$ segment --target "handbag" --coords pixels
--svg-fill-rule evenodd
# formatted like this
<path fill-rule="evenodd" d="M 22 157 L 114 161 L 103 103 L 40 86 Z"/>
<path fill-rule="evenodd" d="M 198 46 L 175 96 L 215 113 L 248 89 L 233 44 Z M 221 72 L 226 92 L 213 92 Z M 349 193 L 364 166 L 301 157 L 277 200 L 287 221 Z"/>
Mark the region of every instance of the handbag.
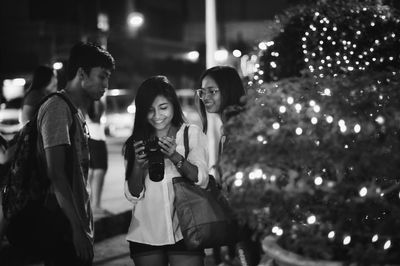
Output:
<path fill-rule="evenodd" d="M 235 214 L 221 188 L 217 183 L 214 177 L 210 174 L 208 186 L 204 189 L 196 185 L 188 179 L 184 177 L 173 177 L 173 186 L 175 194 L 174 204 L 179 222 L 184 241 L 188 249 L 202 249 L 233 244 L 237 242 L 238 222 Z M 188 126 L 186 126 L 184 132 L 185 160 L 189 152 L 188 133 Z"/>

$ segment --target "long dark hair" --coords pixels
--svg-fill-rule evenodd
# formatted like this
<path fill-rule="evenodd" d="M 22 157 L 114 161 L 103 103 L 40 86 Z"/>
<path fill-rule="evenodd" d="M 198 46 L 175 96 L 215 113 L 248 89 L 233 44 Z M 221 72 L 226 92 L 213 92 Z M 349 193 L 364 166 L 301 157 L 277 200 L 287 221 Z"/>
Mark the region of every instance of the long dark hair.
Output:
<path fill-rule="evenodd" d="M 52 68 L 42 65 L 44 66 L 38 66 L 35 70 L 34 69 L 32 82 L 27 92 L 27 94 L 32 91 L 40 91 L 44 89 L 50 83 L 52 78 L 55 74 L 54 70 Z"/>
<path fill-rule="evenodd" d="M 235 68 L 228 66 L 217 66 L 208 69 L 204 71 L 200 77 L 197 87 L 199 90 L 201 87 L 202 80 L 207 76 L 211 77 L 216 83 L 220 91 L 222 100 L 220 109 L 218 114 L 222 115 L 226 109 L 230 106 L 240 106 L 244 104 L 241 101 L 241 99 L 245 94 L 245 90 L 241 79 L 238 73 Z M 207 125 L 206 110 L 203 102 L 195 95 L 195 101 L 197 106 L 203 123 L 203 131 L 206 132 L 207 130 Z"/>
<path fill-rule="evenodd" d="M 128 162 L 126 170 L 126 177 L 128 177 L 133 167 L 134 155 L 133 142 L 140 140 L 146 140 L 155 134 L 155 129 L 148 123 L 147 116 L 151 106 L 157 96 L 164 96 L 169 101 L 170 101 L 173 107 L 174 113 L 171 123 L 174 126 L 179 128 L 185 121 L 184 116 L 177 96 L 173 86 L 165 76 L 153 76 L 144 81 L 139 88 L 135 99 L 136 111 L 133 131 L 131 135 L 125 143 L 123 150 L 124 158 Z"/>

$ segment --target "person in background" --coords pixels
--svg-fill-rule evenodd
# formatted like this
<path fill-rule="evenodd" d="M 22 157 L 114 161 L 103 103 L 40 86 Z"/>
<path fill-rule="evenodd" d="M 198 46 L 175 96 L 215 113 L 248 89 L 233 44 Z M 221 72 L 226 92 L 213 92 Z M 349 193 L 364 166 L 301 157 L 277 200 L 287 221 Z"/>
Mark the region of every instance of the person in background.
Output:
<path fill-rule="evenodd" d="M 126 165 L 125 195 L 133 204 L 132 219 L 126 238 L 129 243 L 131 257 L 136 266 L 188 266 L 204 266 L 204 250 L 188 250 L 185 245 L 174 206 L 174 191 L 172 181 L 173 177 L 184 176 L 199 186 L 205 188 L 208 183 L 208 160 L 207 137 L 197 125 L 189 125 L 188 131 L 190 148 L 188 158 L 184 159 L 185 150 L 183 133 L 187 125 L 184 121 L 184 117 L 174 88 L 165 76 L 155 76 L 146 80 L 140 85 L 136 97 L 136 111 L 133 132 L 124 145 L 124 154 Z M 144 142 L 158 136 L 158 145 L 162 152 L 161 164 L 155 170 L 151 164 L 150 156 Z M 163 172 L 160 180 L 155 180 L 149 173 L 149 169 Z"/>
<path fill-rule="evenodd" d="M 3 176 L 6 174 L 7 170 L 7 164 L 9 159 L 7 154 L 8 144 L 7 140 L 0 134 L 0 187 L 2 187 L 4 181 L 3 180 Z M 7 221 L 4 216 L 2 206 L 2 199 L 3 195 L 1 190 L 0 193 L 0 251 L 2 247 L 3 236 L 4 238 L 6 228 L 7 226 Z"/>
<path fill-rule="evenodd" d="M 207 133 L 208 123 L 207 114 L 216 114 L 222 122 L 222 125 L 217 133 L 207 135 L 211 143 L 218 143 L 218 146 L 214 148 L 217 152 L 217 160 L 209 163 L 211 165 L 210 174 L 214 174 L 217 180 L 223 183 L 221 179 L 222 175 L 218 166 L 218 158 L 223 154 L 223 147 L 226 137 L 223 131 L 223 126 L 229 118 L 233 116 L 242 110 L 242 105 L 241 98 L 246 95 L 243 83 L 237 71 L 233 67 L 227 66 L 217 66 L 208 69 L 203 72 L 200 78 L 195 100 L 197 104 L 201 118 L 203 122 L 203 130 Z M 245 255 L 239 256 L 241 265 L 257 265 L 259 261 L 258 246 L 256 242 L 251 240 L 251 234 L 250 229 L 246 226 L 242 226 L 240 234 L 240 240 L 236 247 L 238 253 Z M 221 256 L 221 251 L 220 247 L 214 247 L 213 252 L 214 261 L 218 265 L 225 265 Z M 236 251 L 234 246 L 228 246 L 228 254 L 227 263 L 233 263 Z M 218 141 L 210 140 L 214 135 L 221 137 Z"/>
<path fill-rule="evenodd" d="M 24 124 L 31 119 L 35 112 L 40 101 L 49 93 L 57 91 L 57 75 L 56 71 L 49 67 L 45 66 L 39 66 L 34 70 L 32 82 L 29 88 L 26 92 L 24 96 L 22 107 L 21 118 L 21 122 Z"/>
<path fill-rule="evenodd" d="M 89 106 L 87 124 L 90 136 L 88 142 L 90 155 L 88 180 L 91 188 L 91 202 L 94 216 L 103 216 L 109 214 L 109 212 L 101 207 L 101 198 L 103 189 L 104 181 L 108 166 L 108 152 L 106 142 L 105 128 L 103 123 L 101 122 L 101 118 L 105 110 L 104 104 L 100 99 L 99 101 L 95 101 Z"/>

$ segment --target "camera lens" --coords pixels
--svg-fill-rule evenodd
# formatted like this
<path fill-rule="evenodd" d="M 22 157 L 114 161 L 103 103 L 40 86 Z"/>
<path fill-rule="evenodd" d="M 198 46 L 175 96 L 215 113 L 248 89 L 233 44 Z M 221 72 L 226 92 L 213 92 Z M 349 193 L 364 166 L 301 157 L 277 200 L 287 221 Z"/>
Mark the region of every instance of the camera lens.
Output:
<path fill-rule="evenodd" d="M 164 177 L 164 156 L 158 144 L 158 137 L 155 137 L 145 141 L 145 151 L 147 154 L 148 159 L 149 163 L 149 176 L 151 181 L 157 182 L 161 181 Z"/>

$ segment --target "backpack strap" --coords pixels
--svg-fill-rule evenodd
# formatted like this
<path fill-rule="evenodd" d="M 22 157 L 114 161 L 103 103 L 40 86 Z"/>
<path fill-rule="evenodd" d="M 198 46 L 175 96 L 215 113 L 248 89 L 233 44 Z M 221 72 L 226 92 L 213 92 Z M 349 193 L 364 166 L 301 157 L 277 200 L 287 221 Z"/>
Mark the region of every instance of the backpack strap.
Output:
<path fill-rule="evenodd" d="M 185 126 L 184 133 L 184 143 L 185 155 L 185 159 L 187 159 L 189 151 L 189 139 L 188 134 L 189 126 L 187 126 L 189 125 Z"/>

